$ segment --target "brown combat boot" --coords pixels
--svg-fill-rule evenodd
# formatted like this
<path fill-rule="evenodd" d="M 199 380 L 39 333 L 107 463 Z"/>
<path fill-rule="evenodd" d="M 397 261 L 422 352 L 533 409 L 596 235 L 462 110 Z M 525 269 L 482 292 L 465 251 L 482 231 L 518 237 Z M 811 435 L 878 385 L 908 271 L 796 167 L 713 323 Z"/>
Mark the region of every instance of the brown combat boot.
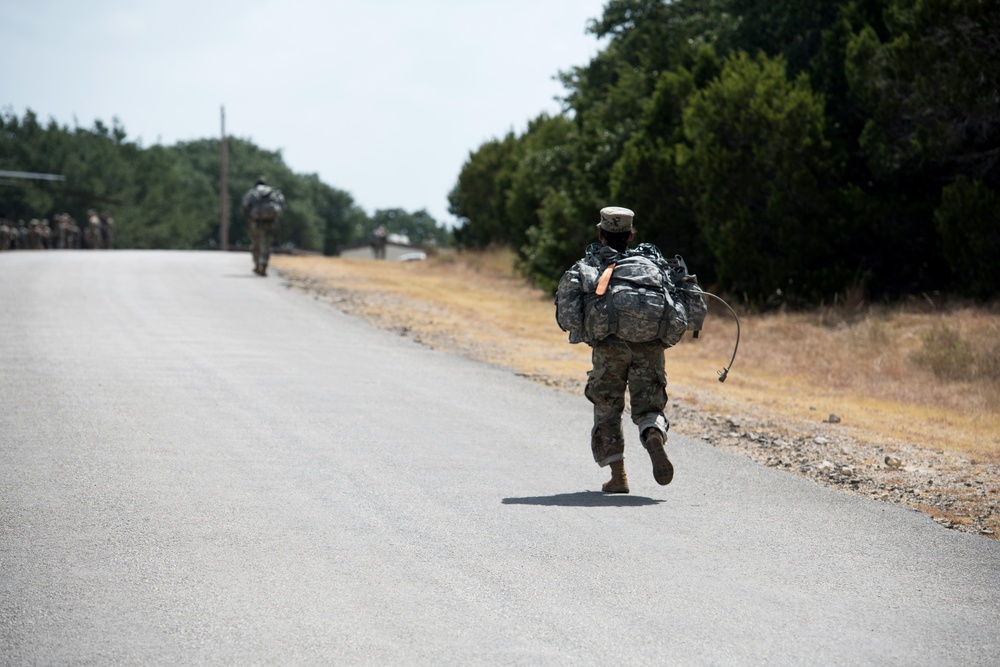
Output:
<path fill-rule="evenodd" d="M 657 483 L 661 485 L 667 485 L 672 481 L 673 473 L 673 467 L 667 456 L 664 447 L 665 436 L 656 428 L 650 428 L 644 433 L 643 443 L 650 457 L 653 469 L 653 476 Z"/>
<path fill-rule="evenodd" d="M 610 463 L 612 475 L 611 479 L 602 486 L 602 491 L 606 493 L 616 493 L 625 494 L 629 493 L 629 489 L 627 477 L 625 470 L 623 461 L 621 460 Z"/>

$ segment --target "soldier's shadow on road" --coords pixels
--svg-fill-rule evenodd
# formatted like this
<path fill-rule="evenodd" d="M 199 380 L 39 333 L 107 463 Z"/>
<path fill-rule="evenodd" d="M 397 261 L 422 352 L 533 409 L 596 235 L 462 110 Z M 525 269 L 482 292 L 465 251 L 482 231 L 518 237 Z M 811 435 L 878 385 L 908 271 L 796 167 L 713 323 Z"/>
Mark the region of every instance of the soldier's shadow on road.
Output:
<path fill-rule="evenodd" d="M 504 498 L 501 504 L 515 505 L 598 507 L 622 507 L 656 505 L 665 500 L 639 496 L 620 494 L 608 494 L 598 491 L 583 491 L 581 492 L 556 494 L 548 496 L 520 497 Z"/>

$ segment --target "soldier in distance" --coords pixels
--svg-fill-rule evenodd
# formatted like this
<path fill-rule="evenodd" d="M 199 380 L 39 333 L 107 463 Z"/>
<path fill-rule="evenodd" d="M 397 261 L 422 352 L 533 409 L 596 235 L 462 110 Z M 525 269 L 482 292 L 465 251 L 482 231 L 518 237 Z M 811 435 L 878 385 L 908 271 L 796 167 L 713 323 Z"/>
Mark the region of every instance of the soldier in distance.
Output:
<path fill-rule="evenodd" d="M 262 176 L 257 179 L 255 186 L 246 192 L 241 201 L 241 211 L 248 224 L 251 241 L 251 249 L 254 265 L 254 273 L 262 276 L 266 276 L 271 246 L 286 202 L 281 191 L 268 185 L 266 179 Z"/>
<path fill-rule="evenodd" d="M 385 226 L 381 225 L 376 228 L 373 235 L 372 246 L 375 259 L 385 259 L 386 257 L 387 238 L 388 234 Z"/>

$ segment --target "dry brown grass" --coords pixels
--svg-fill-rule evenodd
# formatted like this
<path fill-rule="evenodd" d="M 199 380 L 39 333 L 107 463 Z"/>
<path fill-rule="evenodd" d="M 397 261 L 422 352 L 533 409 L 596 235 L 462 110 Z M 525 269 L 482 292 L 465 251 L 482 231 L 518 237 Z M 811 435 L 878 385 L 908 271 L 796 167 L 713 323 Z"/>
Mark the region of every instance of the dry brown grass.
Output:
<path fill-rule="evenodd" d="M 863 440 L 887 444 L 898 441 L 1000 461 L 1000 384 L 995 373 L 974 371 L 969 358 L 978 360 L 985 371 L 996 357 L 1000 318 L 997 313 L 969 307 L 918 313 L 903 308 L 870 310 L 863 315 L 848 318 L 828 312 L 744 316 L 744 342 L 731 386 L 714 391 L 731 394 L 748 407 L 756 402 L 785 417 L 807 421 L 816 419 L 809 412 L 835 413 Z M 964 356 L 949 349 L 945 341 L 960 341 Z M 949 336 L 940 335 L 947 326 Z"/>
<path fill-rule="evenodd" d="M 772 419 L 779 423 L 812 425 L 835 413 L 851 436 L 878 444 L 907 443 L 992 461 L 1000 459 L 1000 311 L 973 307 L 873 308 L 863 311 L 829 308 L 809 313 L 743 315 L 739 352 L 728 380 L 720 385 L 716 372 L 729 362 L 736 329 L 729 312 L 713 305 L 700 340 L 687 339 L 667 352 L 672 395 L 723 414 L 732 411 Z M 286 276 L 308 284 L 382 326 L 391 326 L 432 346 L 447 345 L 475 357 L 515 369 L 519 373 L 563 387 L 579 387 L 589 367 L 589 347 L 570 344 L 555 324 L 553 298 L 531 287 L 513 273 L 510 252 L 485 253 L 443 254 L 426 262 L 399 263 L 317 257 L 278 256 L 271 261 Z"/>

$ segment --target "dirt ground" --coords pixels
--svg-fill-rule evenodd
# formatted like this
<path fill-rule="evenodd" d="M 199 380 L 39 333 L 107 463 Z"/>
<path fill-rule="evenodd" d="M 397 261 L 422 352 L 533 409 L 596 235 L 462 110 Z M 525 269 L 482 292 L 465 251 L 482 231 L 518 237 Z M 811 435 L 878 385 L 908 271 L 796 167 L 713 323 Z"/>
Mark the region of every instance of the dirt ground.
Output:
<path fill-rule="evenodd" d="M 708 382 L 672 382 L 668 416 L 675 432 L 701 439 L 714 446 L 748 456 L 761 464 L 805 477 L 837 490 L 912 508 L 947 528 L 997 539 L 1000 534 L 1000 464 L 995 459 L 910 441 L 904 437 L 881 437 L 871 430 L 854 427 L 848 419 L 818 402 L 799 410 L 718 391 Z M 517 331 L 496 332 L 499 327 L 476 321 L 501 317 L 493 310 L 504 307 L 477 293 L 469 296 L 479 304 L 455 304 L 449 313 L 433 296 L 439 285 L 421 275 L 386 272 L 385 278 L 374 278 L 367 265 L 346 265 L 327 258 L 276 257 L 271 261 L 277 277 L 289 287 L 304 291 L 346 313 L 364 318 L 379 328 L 395 331 L 424 345 L 510 367 L 522 377 L 583 397 L 587 350 L 565 344 L 553 320 L 535 323 L 528 315 Z M 562 351 L 533 355 L 530 360 L 516 355 L 520 342 L 536 350 L 549 348 L 532 339 L 538 328 L 551 329 Z M 520 298 L 538 299 L 507 285 L 498 289 L 499 301 L 514 293 Z M 675 357 L 682 370 L 686 370 L 683 351 Z"/>

